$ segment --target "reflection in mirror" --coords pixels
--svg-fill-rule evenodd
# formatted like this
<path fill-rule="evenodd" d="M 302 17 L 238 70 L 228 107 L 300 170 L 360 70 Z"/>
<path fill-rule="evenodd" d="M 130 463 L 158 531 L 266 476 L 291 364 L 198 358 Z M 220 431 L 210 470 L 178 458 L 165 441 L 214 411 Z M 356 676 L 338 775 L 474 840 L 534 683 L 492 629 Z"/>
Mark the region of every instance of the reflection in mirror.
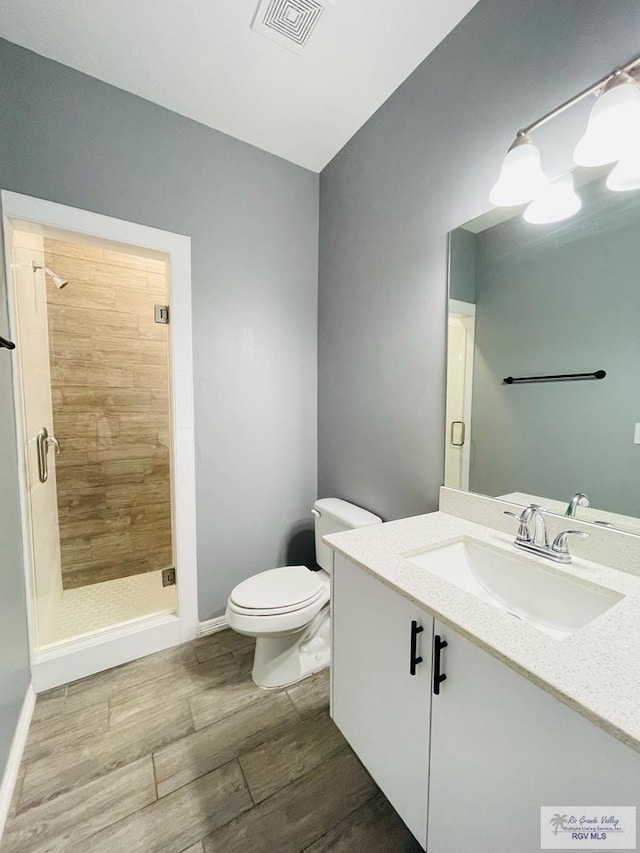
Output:
<path fill-rule="evenodd" d="M 450 233 L 446 454 L 445 485 L 527 504 L 535 501 L 551 511 L 640 533 L 640 192 L 614 193 L 606 188 L 604 176 L 584 182 L 588 170 L 577 169 L 574 174 L 583 209 L 570 219 L 555 224 L 535 225 L 522 220 L 522 208 L 494 211 Z M 505 383 L 506 378 L 550 377 L 592 373 L 591 377 Z M 604 379 L 592 376 L 604 370 Z"/>

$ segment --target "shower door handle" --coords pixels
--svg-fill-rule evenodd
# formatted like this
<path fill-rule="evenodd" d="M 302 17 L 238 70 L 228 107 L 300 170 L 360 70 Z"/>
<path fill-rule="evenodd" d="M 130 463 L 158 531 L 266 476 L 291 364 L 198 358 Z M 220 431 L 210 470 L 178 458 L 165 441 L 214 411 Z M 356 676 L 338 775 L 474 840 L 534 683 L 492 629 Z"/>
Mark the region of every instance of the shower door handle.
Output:
<path fill-rule="evenodd" d="M 460 447 L 464 446 L 465 442 L 466 426 L 464 422 L 459 420 L 455 420 L 451 422 L 450 431 L 450 444 L 455 447 Z M 455 427 L 460 425 L 460 441 L 454 441 L 455 435 Z"/>
<path fill-rule="evenodd" d="M 44 484 L 48 478 L 47 454 L 48 450 L 48 432 L 45 426 L 38 433 L 36 439 L 37 458 L 39 481 Z"/>
<path fill-rule="evenodd" d="M 38 433 L 36 439 L 37 458 L 39 481 L 42 483 L 46 483 L 48 479 L 48 456 L 49 446 L 53 446 L 56 453 L 60 453 L 60 448 L 58 440 L 54 437 L 49 435 L 46 427 L 42 427 Z"/>

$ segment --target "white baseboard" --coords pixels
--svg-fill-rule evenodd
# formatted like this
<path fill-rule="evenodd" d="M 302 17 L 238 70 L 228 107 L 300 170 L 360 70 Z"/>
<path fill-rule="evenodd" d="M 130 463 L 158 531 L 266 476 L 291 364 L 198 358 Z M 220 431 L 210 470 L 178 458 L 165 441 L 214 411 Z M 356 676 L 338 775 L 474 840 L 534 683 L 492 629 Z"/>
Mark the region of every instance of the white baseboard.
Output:
<path fill-rule="evenodd" d="M 198 637 L 202 637 L 225 630 L 229 626 L 225 617 L 226 616 L 216 617 L 216 618 L 200 622 L 198 628 Z"/>
<path fill-rule="evenodd" d="M 1 841 L 10 807 L 12 798 L 18 775 L 20 765 L 28 734 L 35 705 L 36 695 L 33 685 L 30 683 L 27 689 L 12 742 L 6 766 L 0 787 L 0 841 Z"/>

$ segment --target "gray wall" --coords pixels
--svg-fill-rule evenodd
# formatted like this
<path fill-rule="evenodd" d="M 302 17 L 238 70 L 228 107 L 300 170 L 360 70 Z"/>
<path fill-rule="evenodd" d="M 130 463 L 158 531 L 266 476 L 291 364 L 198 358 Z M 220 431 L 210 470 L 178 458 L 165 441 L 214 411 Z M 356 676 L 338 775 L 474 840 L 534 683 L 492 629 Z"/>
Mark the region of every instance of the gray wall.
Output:
<path fill-rule="evenodd" d="M 567 502 L 577 491 L 586 491 L 595 507 L 633 516 L 640 516 L 640 447 L 633 444 L 634 426 L 639 419 L 638 392 L 640 293 L 639 281 L 640 257 L 640 203 L 637 193 L 610 193 L 599 180 L 579 190 L 585 204 L 581 213 L 565 222 L 546 226 L 530 226 L 520 216 L 477 235 L 475 352 L 471 430 L 470 489 L 494 496 L 518 491 Z M 515 385 L 502 385 L 502 377 L 592 371 L 603 368 L 608 372 L 603 381 Z"/>
<path fill-rule="evenodd" d="M 0 42 L 0 187 L 191 236 L 192 242 L 199 600 L 201 620 L 222 614 L 231 586 L 253 573 L 300 556 L 287 548 L 300 527 L 306 526 L 316 491 L 316 417 L 318 176 L 143 100 L 5 42 Z M 0 447 L 1 480 L 10 511 L 15 512 L 15 451 L 10 431 Z M 13 556 L 7 572 L 19 573 L 15 528 L 4 546 Z M 2 411 L 11 411 L 11 396 L 5 388 Z"/>
<path fill-rule="evenodd" d="M 487 198 L 504 154 L 518 129 L 638 52 L 640 4 L 632 0 L 518 0 L 482 0 L 381 108 L 321 174 L 319 314 L 319 492 L 349 499 L 392 519 L 435 509 L 443 471 L 447 232 L 487 210 Z M 586 119 L 588 106 L 579 107 L 538 135 L 545 166 L 552 175 L 569 166 L 572 149 Z"/>

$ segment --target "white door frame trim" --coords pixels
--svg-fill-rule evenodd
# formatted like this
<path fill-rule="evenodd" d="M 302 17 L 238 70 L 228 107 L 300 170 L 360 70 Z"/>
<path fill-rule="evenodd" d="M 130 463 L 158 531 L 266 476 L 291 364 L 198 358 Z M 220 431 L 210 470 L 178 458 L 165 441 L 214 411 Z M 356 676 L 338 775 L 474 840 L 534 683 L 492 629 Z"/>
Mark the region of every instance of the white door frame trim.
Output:
<path fill-rule="evenodd" d="M 38 692 L 124 662 L 195 638 L 198 630 L 195 501 L 195 467 L 191 293 L 191 254 L 190 237 L 3 190 L 0 194 L 2 210 L 5 251 L 5 272 L 8 296 L 11 334 L 16 335 L 16 320 L 11 287 L 11 237 L 14 223 L 24 222 L 47 229 L 56 229 L 169 254 L 170 263 L 172 427 L 174 532 L 177 574 L 178 616 L 164 616 L 136 621 L 88 638 L 61 644 L 59 648 L 40 652 L 38 648 L 30 532 L 29 528 L 21 404 L 21 381 L 16 358 L 13 364 L 18 455 L 24 562 L 33 684 Z"/>
<path fill-rule="evenodd" d="M 448 309 L 449 313 L 455 313 L 470 317 L 476 317 L 476 304 L 450 298 Z"/>

